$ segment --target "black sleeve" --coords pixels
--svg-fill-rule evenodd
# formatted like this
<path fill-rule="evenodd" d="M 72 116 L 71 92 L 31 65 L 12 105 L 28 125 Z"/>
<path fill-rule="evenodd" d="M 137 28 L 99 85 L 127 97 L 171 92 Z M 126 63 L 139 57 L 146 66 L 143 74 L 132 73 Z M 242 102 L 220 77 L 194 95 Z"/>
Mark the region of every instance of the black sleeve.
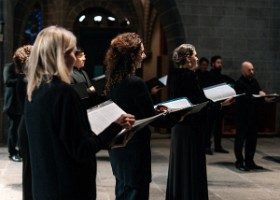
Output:
<path fill-rule="evenodd" d="M 17 78 L 14 66 L 12 65 L 14 64 L 7 64 L 4 68 L 3 75 L 3 79 L 6 86 L 7 87 L 14 87 L 16 86 Z"/>
<path fill-rule="evenodd" d="M 59 115 L 58 121 L 59 133 L 59 137 L 61 141 L 67 150 L 76 160 L 81 161 L 91 159 L 93 155 L 103 148 L 121 131 L 121 127 L 115 123 L 112 124 L 100 134 L 97 137 L 91 130 L 86 111 L 79 97 L 71 87 L 63 95 L 61 103 L 58 104 L 59 108 L 57 109 L 60 110 L 58 113 L 54 112 Z"/>
<path fill-rule="evenodd" d="M 154 107 L 151 96 L 145 83 L 141 81 L 138 81 L 134 86 L 134 91 L 137 91 L 136 95 L 135 93 L 134 103 L 138 110 L 141 110 L 144 117 L 143 118 L 149 117 L 158 114 L 155 110 Z M 182 114 L 178 113 L 172 113 L 161 117 L 150 124 L 152 126 L 166 128 L 172 127 L 174 125 L 178 122 Z"/>

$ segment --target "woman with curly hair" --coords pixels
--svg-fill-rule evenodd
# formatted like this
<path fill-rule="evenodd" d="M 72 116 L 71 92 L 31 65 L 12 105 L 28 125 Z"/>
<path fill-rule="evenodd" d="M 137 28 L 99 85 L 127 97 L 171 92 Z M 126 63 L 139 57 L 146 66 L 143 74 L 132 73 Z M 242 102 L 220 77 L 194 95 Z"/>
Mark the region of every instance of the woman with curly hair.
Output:
<path fill-rule="evenodd" d="M 153 116 L 157 113 L 154 109 L 152 99 L 145 83 L 141 78 L 135 76 L 136 69 L 141 67 L 142 61 L 146 56 L 144 52 L 144 47 L 141 38 L 135 33 L 123 33 L 113 39 L 105 57 L 105 62 L 107 69 L 107 78 L 106 89 L 107 97 L 116 103 L 125 111 L 134 115 L 136 119 L 140 119 Z M 126 147 L 116 148 L 109 150 L 110 160 L 113 172 L 116 178 L 116 185 L 115 192 L 117 200 L 123 199 L 128 200 L 148 200 L 149 196 L 149 185 L 151 181 L 151 162 L 150 139 L 151 133 L 148 127 L 146 127 L 136 133 L 128 143 Z M 168 120 L 160 119 L 152 123 L 153 126 L 170 126 L 176 123 L 176 117 L 171 117 L 173 118 Z"/>

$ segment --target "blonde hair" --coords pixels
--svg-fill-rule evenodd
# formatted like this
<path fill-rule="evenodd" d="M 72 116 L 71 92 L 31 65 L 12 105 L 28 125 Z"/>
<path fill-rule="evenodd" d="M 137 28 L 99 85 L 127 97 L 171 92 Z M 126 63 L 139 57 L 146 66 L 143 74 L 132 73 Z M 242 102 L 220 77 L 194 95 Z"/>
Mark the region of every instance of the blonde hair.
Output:
<path fill-rule="evenodd" d="M 73 33 L 61 27 L 55 26 L 51 26 L 42 30 L 38 35 L 33 45 L 28 64 L 27 75 L 28 84 L 27 87 L 27 92 L 28 100 L 31 101 L 32 99 L 32 94 L 35 89 L 40 86 L 43 81 L 48 83 L 52 80 L 53 76 L 57 76 L 61 80 L 64 82 L 69 83 L 71 82 L 71 71 L 73 70 L 68 68 L 65 61 L 65 55 L 69 54 L 76 49 L 76 38 Z"/>
<path fill-rule="evenodd" d="M 186 62 L 186 57 L 192 56 L 193 55 L 195 51 L 195 47 L 193 45 L 189 44 L 182 44 L 173 51 L 173 56 L 172 58 L 174 62 L 177 66 L 178 68 L 181 64 L 182 65 L 186 64 L 187 60 Z"/>

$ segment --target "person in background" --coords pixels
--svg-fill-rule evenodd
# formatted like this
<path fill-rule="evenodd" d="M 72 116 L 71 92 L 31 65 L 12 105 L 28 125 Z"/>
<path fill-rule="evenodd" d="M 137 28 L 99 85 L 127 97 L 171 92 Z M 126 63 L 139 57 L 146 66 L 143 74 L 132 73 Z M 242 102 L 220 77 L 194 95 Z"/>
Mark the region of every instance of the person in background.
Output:
<path fill-rule="evenodd" d="M 147 87 L 145 82 L 139 77 L 135 76 L 136 69 L 141 67 L 141 63 L 146 56 L 144 52 L 144 48 L 143 43 L 139 35 L 135 33 L 124 33 L 117 36 L 113 39 L 105 57 L 106 73 L 107 77 L 106 90 L 107 97 L 111 99 L 125 111 L 134 115 L 135 115 L 136 119 L 141 119 L 153 116 L 157 114 L 154 108 L 150 92 Z M 151 180 L 151 157 L 150 140 L 151 132 L 148 127 L 145 127 L 136 133 L 127 144 L 125 147 L 111 149 L 109 152 L 110 160 L 113 172 L 116 179 L 116 186 L 115 190 L 116 200 L 149 200 L 149 187 Z M 173 126 L 179 119 L 179 115 L 178 118 L 170 114 L 162 119 L 154 121 L 151 125 L 162 127 Z M 170 115 L 170 119 L 166 118 Z"/>
<path fill-rule="evenodd" d="M 258 165 L 254 163 L 254 157 L 256 150 L 257 140 L 257 136 L 260 113 L 259 112 L 264 102 L 263 98 L 253 98 L 252 94 L 256 94 L 261 96 L 265 96 L 266 94 L 260 87 L 258 81 L 254 77 L 254 65 L 250 62 L 246 61 L 241 64 L 241 70 L 242 76 L 236 81 L 235 88 L 236 92 L 241 94 L 244 93 L 246 94 L 236 99 L 236 126 L 237 130 L 235 138 L 234 147 L 234 151 L 236 159 L 235 165 L 238 170 L 245 171 L 263 169 L 263 167 Z M 245 143 L 245 159 L 243 153 L 243 146 Z"/>
<path fill-rule="evenodd" d="M 33 199 L 32 192 L 32 184 L 31 165 L 30 160 L 29 149 L 28 138 L 25 125 L 24 114 L 23 116 L 24 108 L 24 104 L 27 90 L 26 89 L 27 84 L 25 75 L 26 67 L 27 62 L 31 52 L 32 46 L 30 45 L 26 45 L 17 49 L 14 54 L 13 59 L 15 66 L 16 73 L 18 74 L 16 85 L 17 97 L 17 101 L 19 106 L 19 110 L 21 115 L 21 118 L 18 130 L 19 139 L 19 143 L 21 148 L 22 162 L 23 160 L 22 171 L 22 194 L 23 200 L 31 200 Z"/>
<path fill-rule="evenodd" d="M 171 137 L 170 156 L 166 194 L 166 200 L 208 200 L 207 174 L 206 169 L 205 144 L 205 138 L 207 118 L 207 107 L 198 113 L 189 115 L 188 115 L 171 129 Z M 174 50 L 172 58 L 176 66 L 168 77 L 170 77 L 169 86 L 171 92 L 169 97 L 174 98 L 187 97 L 193 105 L 209 101 L 205 96 L 201 87 L 199 81 L 195 72 L 198 67 L 198 61 L 196 49 L 192 44 L 182 44 Z M 221 103 L 219 102 L 209 102 L 208 106 L 210 106 L 214 109 L 219 109 L 232 103 L 232 99 L 228 99 Z"/>
<path fill-rule="evenodd" d="M 205 88 L 211 85 L 209 82 L 210 80 L 210 73 L 208 69 L 209 67 L 209 61 L 207 58 L 203 57 L 202 56 L 199 60 L 199 65 L 197 70 L 196 71 L 197 76 L 199 81 L 199 84 L 201 88 Z M 209 127 L 205 129 L 205 144 L 206 146 L 205 153 L 209 155 L 213 155 L 213 152 L 211 148 L 211 144 L 212 128 L 211 123 L 210 125 L 211 119 L 210 115 L 208 114 L 207 117 L 206 127 Z M 208 108 L 208 112 L 209 114 L 211 112 L 211 108 L 209 106 Z"/>
<path fill-rule="evenodd" d="M 223 109 L 219 110 L 215 109 L 214 111 L 210 109 L 208 113 L 209 115 L 209 122 L 211 127 L 211 133 L 214 137 L 214 151 L 220 153 L 229 153 L 229 151 L 223 148 L 222 145 L 222 126 L 224 113 Z M 230 77 L 221 73 L 223 68 L 221 56 L 217 55 L 218 56 L 213 56 L 211 59 L 211 68 L 209 76 L 208 86 L 211 86 L 223 83 L 231 84 L 234 88 L 234 85 L 235 81 Z M 208 151 L 211 155 L 211 149 L 209 145 L 206 148 L 206 154 Z M 209 141 L 208 144 L 211 144 L 211 141 Z"/>
<path fill-rule="evenodd" d="M 85 67 L 86 56 L 83 49 L 79 48 L 75 51 L 76 60 L 74 65 L 72 77 L 71 82 L 73 85 L 80 83 L 84 83 L 86 87 L 84 88 L 79 88 L 87 90 L 85 91 L 88 95 L 88 97 L 83 99 L 83 101 L 85 104 L 86 108 L 89 108 L 94 106 L 105 101 L 107 99 L 103 96 L 100 96 L 95 89 L 86 71 L 82 69 Z"/>
<path fill-rule="evenodd" d="M 91 130 L 86 110 L 80 98 L 77 93 L 71 85 L 71 75 L 76 58 L 75 54 L 76 44 L 76 38 L 73 33 L 61 27 L 55 26 L 51 26 L 42 30 L 38 35 L 33 46 L 28 63 L 27 80 L 27 97 L 24 108 L 24 114 L 29 142 L 32 176 L 32 184 L 33 198 L 43 200 L 63 200 L 61 199 L 74 200 L 80 199 L 87 200 L 91 200 L 96 199 L 96 159 L 95 154 L 106 145 L 123 129 L 130 129 L 135 121 L 134 116 L 129 114 L 123 114 L 114 122 L 98 135 L 94 134 Z"/>
<path fill-rule="evenodd" d="M 15 71 L 15 67 L 14 63 L 9 63 L 4 66 L 3 74 L 3 78 L 5 86 L 4 101 L 3 112 L 7 114 L 9 126 L 8 124 L 8 147 L 9 159 L 16 162 L 21 162 L 22 160 L 19 144 L 18 139 L 18 127 L 20 122 L 21 116 L 19 110 L 19 106 L 17 103 L 16 95 L 17 93 L 16 89 L 17 75 Z"/>
<path fill-rule="evenodd" d="M 203 88 L 208 87 L 210 83 L 209 82 L 209 78 L 210 74 L 208 73 L 210 73 L 208 69 L 209 67 L 209 60 L 207 58 L 203 57 L 202 56 L 199 60 L 199 65 L 197 70 L 196 71 L 197 75 L 199 79 L 200 86 Z"/>

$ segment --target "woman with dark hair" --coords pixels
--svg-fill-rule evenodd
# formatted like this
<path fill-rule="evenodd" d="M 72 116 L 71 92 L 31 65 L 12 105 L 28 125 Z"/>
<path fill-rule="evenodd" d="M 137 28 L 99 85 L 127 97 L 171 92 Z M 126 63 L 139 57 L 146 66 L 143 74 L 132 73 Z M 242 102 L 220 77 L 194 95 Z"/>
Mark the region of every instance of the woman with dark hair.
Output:
<path fill-rule="evenodd" d="M 208 200 L 207 176 L 206 169 L 205 146 L 205 131 L 207 116 L 207 109 L 203 109 L 201 112 L 187 116 L 172 128 L 171 137 L 170 157 L 166 195 L 166 200 Z M 169 75 L 170 79 L 170 84 L 171 98 L 187 97 L 191 103 L 196 104 L 209 101 L 205 96 L 198 80 L 196 72 L 198 65 L 197 53 L 194 46 L 190 44 L 182 44 L 173 51 L 173 60 L 176 66 L 172 73 Z M 231 103 L 231 98 L 220 103 L 209 104 L 217 109 L 218 109 Z"/>
<path fill-rule="evenodd" d="M 111 99 L 125 111 L 134 115 L 138 119 L 150 117 L 156 114 L 150 93 L 144 81 L 135 75 L 136 69 L 141 67 L 142 60 L 146 57 L 143 44 L 141 38 L 135 33 L 123 33 L 114 38 L 111 42 L 111 45 L 107 52 L 105 59 L 105 63 L 107 68 L 107 78 L 106 89 L 107 97 Z M 109 150 L 110 160 L 113 172 L 116 178 L 116 187 L 115 192 L 117 200 L 148 200 L 149 196 L 149 185 L 151 181 L 151 162 L 150 139 L 151 133 L 148 127 L 146 127 L 136 133 L 128 143 L 126 147 L 116 148 Z M 170 126 L 178 121 L 174 116 L 173 119 L 166 120 L 164 125 L 164 119 L 157 120 L 151 125 L 156 126 Z"/>

